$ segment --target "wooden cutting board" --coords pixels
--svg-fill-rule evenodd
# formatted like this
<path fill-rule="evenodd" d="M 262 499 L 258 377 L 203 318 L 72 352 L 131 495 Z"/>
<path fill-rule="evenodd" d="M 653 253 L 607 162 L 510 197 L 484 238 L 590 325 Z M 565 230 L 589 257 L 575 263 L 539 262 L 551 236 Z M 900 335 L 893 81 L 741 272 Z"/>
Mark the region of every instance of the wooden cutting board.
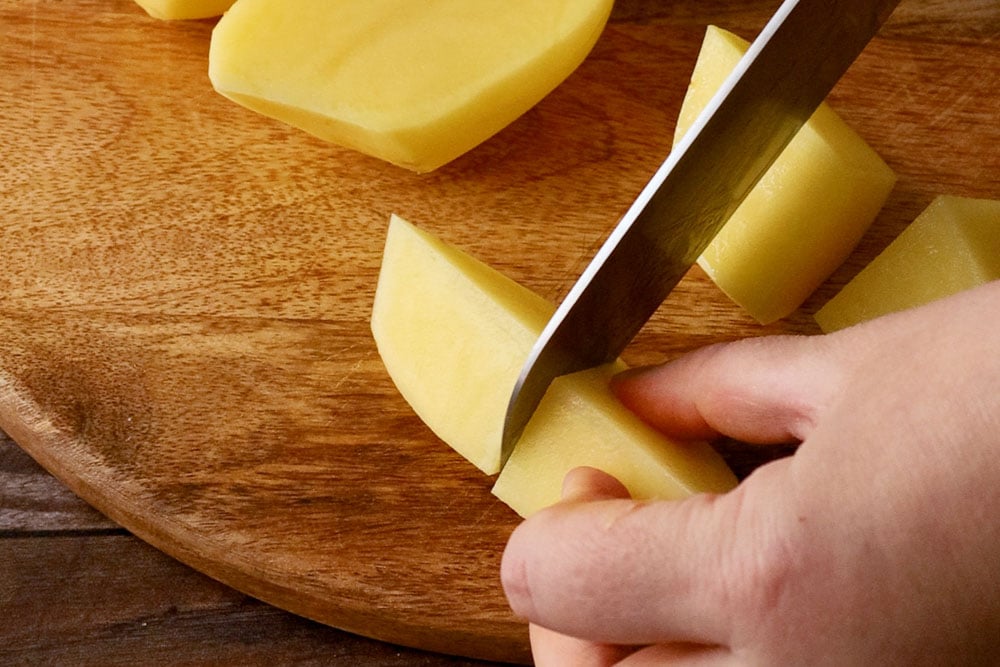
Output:
<path fill-rule="evenodd" d="M 492 659 L 527 660 L 526 629 L 506 608 L 497 574 L 502 548 L 518 517 L 489 494 L 491 482 L 433 437 L 396 393 L 376 354 L 367 324 L 388 216 L 393 211 L 469 251 L 553 300 L 559 299 L 668 150 L 675 118 L 706 23 L 713 22 L 752 38 L 778 2 L 619 2 L 611 23 L 586 64 L 543 102 L 488 143 L 435 173 L 419 176 L 326 144 L 234 105 L 212 92 L 205 72 L 212 21 L 165 23 L 150 20 L 129 0 L 0 1 L 0 193 L 0 427 L 79 495 L 145 540 L 193 567 L 273 604 L 353 632 L 416 647 Z M 830 101 L 900 174 L 899 186 L 854 256 L 796 315 L 774 326 L 757 327 L 694 269 L 625 355 L 634 363 L 655 362 L 715 341 L 780 332 L 816 333 L 810 314 L 939 193 L 1000 198 L 1000 5 L 994 0 L 907 0 L 837 88 Z M 742 472 L 754 465 L 746 447 L 719 445 Z"/>

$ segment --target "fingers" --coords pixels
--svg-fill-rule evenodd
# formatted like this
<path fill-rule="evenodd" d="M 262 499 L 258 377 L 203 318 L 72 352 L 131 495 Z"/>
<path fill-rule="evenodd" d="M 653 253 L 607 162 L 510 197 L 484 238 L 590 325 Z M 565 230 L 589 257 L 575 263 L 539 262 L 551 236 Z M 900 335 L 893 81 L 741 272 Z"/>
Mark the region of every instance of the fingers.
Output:
<path fill-rule="evenodd" d="M 619 662 L 615 663 L 615 667 L 662 667 L 666 665 L 681 667 L 736 667 L 741 664 L 729 650 L 722 647 L 693 644 L 659 644 L 638 650 Z"/>
<path fill-rule="evenodd" d="M 561 493 L 562 503 L 617 499 L 626 499 L 630 497 L 629 493 L 626 487 L 614 477 L 597 469 L 589 467 L 578 467 L 569 471 L 564 479 Z"/>
<path fill-rule="evenodd" d="M 714 345 L 695 351 L 661 366 L 632 369 L 617 376 L 611 386 L 621 401 L 648 423 L 670 436 L 682 439 L 709 439 L 722 435 L 760 444 L 802 441 L 810 433 L 822 411 L 839 395 L 849 391 L 849 376 L 871 376 L 870 367 L 879 365 L 884 357 L 900 353 L 900 348 L 912 349 L 919 355 L 926 347 L 972 349 L 985 346 L 985 356 L 991 353 L 987 343 L 996 339 L 989 317 L 977 317 L 977 313 L 991 312 L 1000 292 L 1000 280 L 921 307 L 888 315 L 826 336 L 767 336 Z M 969 322 L 964 328 L 927 326 L 927 322 L 958 321 Z M 965 330 L 970 339 L 958 341 L 948 338 Z M 871 381 L 883 380 L 875 374 Z"/>
<path fill-rule="evenodd" d="M 824 336 L 772 336 L 737 341 L 703 348 L 664 365 L 627 371 L 616 377 L 612 386 L 619 399 L 645 421 L 670 436 L 685 439 L 710 439 L 720 435 L 762 444 L 802 441 L 816 422 L 817 416 L 837 390 L 840 378 L 832 347 Z"/>
<path fill-rule="evenodd" d="M 533 664 L 537 667 L 661 667 L 668 665 L 682 667 L 721 667 L 738 665 L 731 652 L 723 647 L 694 644 L 661 644 L 644 647 L 634 647 L 599 644 L 566 636 L 533 624 L 530 628 Z"/>
<path fill-rule="evenodd" d="M 587 638 L 596 646 L 669 644 L 674 652 L 698 645 L 697 657 L 708 665 L 723 655 L 704 647 L 729 645 L 740 608 L 733 600 L 751 604 L 756 564 L 782 553 L 783 530 L 765 523 L 779 520 L 760 508 L 774 505 L 773 493 L 760 493 L 778 484 L 787 469 L 788 461 L 771 463 L 766 475 L 758 474 L 725 496 L 701 495 L 679 502 L 638 503 L 627 499 L 614 482 L 593 471 L 577 471 L 565 481 L 565 501 L 528 519 L 511 536 L 500 567 L 504 588 L 514 612 L 559 634 Z M 662 367 L 625 373 L 615 380 L 615 389 L 622 401 L 653 426 L 679 438 L 709 438 L 721 434 L 762 443 L 804 440 L 841 382 L 837 361 L 825 337 L 770 337 L 708 347 Z M 645 649 L 628 658 L 638 662 Z"/>
<path fill-rule="evenodd" d="M 728 651 L 713 647 L 689 644 L 675 644 L 645 647 L 594 642 L 568 635 L 531 623 L 529 629 L 533 660 L 538 667 L 556 667 L 564 665 L 576 667 L 609 667 L 613 665 L 640 667 L 644 665 L 681 664 L 703 665 L 725 664 L 711 661 L 720 655 L 728 655 Z M 604 500 L 629 499 L 629 492 L 617 479 L 599 470 L 588 467 L 579 467 L 570 471 L 564 480 L 561 505 L 566 506 Z"/>
<path fill-rule="evenodd" d="M 533 662 L 538 667 L 609 667 L 618 663 L 636 650 L 631 647 L 624 647 L 605 644 L 597 644 L 558 633 L 536 625 L 530 625 L 529 628 Z"/>
<path fill-rule="evenodd" d="M 529 630 L 534 664 L 540 667 L 555 667 L 563 665 L 578 667 L 606 667 L 614 665 L 634 651 L 635 647 L 623 647 L 606 644 L 600 644 L 559 633 L 531 623 Z M 561 503 L 568 504 L 600 500 L 629 499 L 629 492 L 616 478 L 595 468 L 579 467 L 570 471 L 564 479 Z"/>
<path fill-rule="evenodd" d="M 640 503 L 618 499 L 562 503 L 534 515 L 515 530 L 508 543 L 501 566 L 501 577 L 512 609 L 521 616 L 560 633 L 590 639 L 597 643 L 642 645 L 665 641 L 686 641 L 723 645 L 729 634 L 727 565 L 728 539 L 733 533 L 735 492 L 726 496 L 701 495 L 679 502 Z"/>

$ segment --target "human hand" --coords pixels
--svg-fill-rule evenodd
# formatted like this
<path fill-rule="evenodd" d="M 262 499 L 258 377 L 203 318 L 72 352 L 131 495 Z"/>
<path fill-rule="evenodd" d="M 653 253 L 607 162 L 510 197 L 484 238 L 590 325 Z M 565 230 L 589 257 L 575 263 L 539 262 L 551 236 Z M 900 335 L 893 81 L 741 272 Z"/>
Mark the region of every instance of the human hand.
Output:
<path fill-rule="evenodd" d="M 502 578 L 512 609 L 532 623 L 532 645 L 538 665 L 683 664 L 844 665 L 999 664 L 1000 653 L 1000 281 L 938 302 L 826 336 L 751 339 L 702 349 L 664 366 L 630 372 L 615 382 L 618 396 L 649 423 L 677 438 L 709 438 L 723 434 L 754 443 L 802 442 L 794 455 L 760 467 L 732 492 L 669 502 L 636 502 L 623 497 L 623 488 L 593 472 L 576 472 L 566 481 L 566 500 L 529 518 L 513 533 L 503 558 Z"/>

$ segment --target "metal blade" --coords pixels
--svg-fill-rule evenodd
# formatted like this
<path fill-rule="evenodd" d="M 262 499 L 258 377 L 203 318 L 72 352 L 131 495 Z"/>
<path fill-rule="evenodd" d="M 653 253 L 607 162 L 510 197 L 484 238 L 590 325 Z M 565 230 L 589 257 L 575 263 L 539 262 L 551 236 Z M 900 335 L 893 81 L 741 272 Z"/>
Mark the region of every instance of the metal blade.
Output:
<path fill-rule="evenodd" d="M 648 183 L 554 314 L 534 347 L 514 389 L 505 420 L 501 457 L 504 464 L 553 378 L 614 360 L 661 304 L 802 125 L 806 122 L 896 6 L 899 0 L 785 0 L 699 118 Z"/>

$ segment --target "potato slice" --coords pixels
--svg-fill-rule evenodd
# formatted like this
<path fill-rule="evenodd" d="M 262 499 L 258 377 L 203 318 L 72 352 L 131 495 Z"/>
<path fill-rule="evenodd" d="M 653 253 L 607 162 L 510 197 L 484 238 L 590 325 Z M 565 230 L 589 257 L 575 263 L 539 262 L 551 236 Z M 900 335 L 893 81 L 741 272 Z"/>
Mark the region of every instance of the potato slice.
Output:
<path fill-rule="evenodd" d="M 209 76 L 217 91 L 242 105 L 326 139 L 419 172 L 431 171 L 478 145 L 517 118 L 564 80 L 586 58 L 609 17 L 612 0 L 421 0 L 240 0 L 218 24 L 211 39 Z"/>
<path fill-rule="evenodd" d="M 801 129 L 698 260 L 700 266 L 727 295 L 761 323 L 769 323 L 789 315 L 847 258 L 879 212 L 897 179 L 891 168 L 825 103 Z M 714 26 L 708 28 L 679 117 L 675 133 L 676 145 L 747 50 L 748 42 Z"/>
<path fill-rule="evenodd" d="M 493 487 L 493 493 L 522 516 L 527 516 L 559 500 L 563 478 L 573 467 L 586 466 L 597 468 L 614 476 L 626 486 L 633 497 L 639 499 L 677 499 L 701 492 L 726 492 L 736 485 L 737 479 L 708 443 L 674 443 L 634 416 L 610 391 L 609 382 L 614 373 L 625 369 L 625 364 L 618 363 L 583 371 L 555 379 Z"/>
<path fill-rule="evenodd" d="M 889 313 L 915 307 L 1000 278 L 1000 200 L 975 199 L 952 196 L 939 196 L 888 246 L 814 315 L 823 332 L 834 331 Z"/>
<path fill-rule="evenodd" d="M 372 330 L 383 362 L 401 394 L 429 427 L 449 445 L 488 475 L 498 472 L 502 427 L 508 399 L 523 363 L 554 308 L 549 302 L 484 264 L 393 215 L 389 228 L 372 314 Z M 560 378 L 546 395 L 494 487 L 496 495 L 524 517 L 558 499 L 563 476 L 572 468 L 583 464 L 601 468 L 618 477 L 638 498 L 674 498 L 701 491 L 725 491 L 736 484 L 735 477 L 718 454 L 707 443 L 675 444 L 641 422 L 611 394 L 608 382 L 612 373 L 625 367 L 620 363 Z"/>
<path fill-rule="evenodd" d="M 523 363 L 537 337 L 554 310 L 551 303 L 453 247 L 395 216 L 390 221 L 374 303 L 371 324 L 378 350 L 394 383 L 417 414 L 439 437 L 488 475 L 499 471 L 501 433 L 507 402 Z"/>
<path fill-rule="evenodd" d="M 200 19 L 219 16 L 229 9 L 235 0 L 135 0 L 149 15 L 155 18 L 166 20 Z"/>

